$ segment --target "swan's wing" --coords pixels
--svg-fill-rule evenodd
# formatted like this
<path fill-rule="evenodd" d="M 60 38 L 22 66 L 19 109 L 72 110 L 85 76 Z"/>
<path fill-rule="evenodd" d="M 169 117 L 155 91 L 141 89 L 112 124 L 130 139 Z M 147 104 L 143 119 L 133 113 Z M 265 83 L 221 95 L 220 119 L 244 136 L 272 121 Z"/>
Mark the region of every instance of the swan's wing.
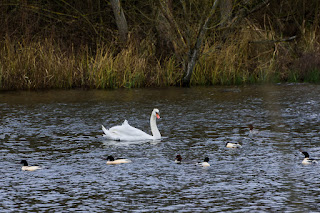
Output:
<path fill-rule="evenodd" d="M 109 129 L 109 131 L 122 135 L 138 136 L 147 135 L 146 133 L 141 130 L 131 126 L 128 123 L 126 119 L 121 126 L 116 126 Z"/>
<path fill-rule="evenodd" d="M 102 126 L 102 130 L 104 131 L 106 137 L 113 140 L 144 140 L 153 139 L 153 136 L 150 135 L 136 128 L 129 125 L 127 121 L 128 120 L 125 120 L 122 125 L 116 126 L 113 127 L 108 130 L 106 129 Z"/>
<path fill-rule="evenodd" d="M 105 135 L 106 134 L 108 133 L 108 131 L 102 124 L 102 129 Z"/>
<path fill-rule="evenodd" d="M 114 134 L 108 130 L 102 125 L 102 129 L 104 133 L 104 134 L 103 136 L 111 140 L 120 141 L 120 137 Z"/>

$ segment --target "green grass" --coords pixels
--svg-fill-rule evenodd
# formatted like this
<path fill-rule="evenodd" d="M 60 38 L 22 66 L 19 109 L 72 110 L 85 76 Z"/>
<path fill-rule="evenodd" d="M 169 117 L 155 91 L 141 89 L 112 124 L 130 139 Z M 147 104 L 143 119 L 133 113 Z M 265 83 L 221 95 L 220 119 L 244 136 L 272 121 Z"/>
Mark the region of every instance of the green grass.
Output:
<path fill-rule="evenodd" d="M 316 83 L 320 82 L 320 70 L 315 68 L 315 69 L 310 70 L 306 76 L 305 76 L 304 80 L 305 82 Z"/>

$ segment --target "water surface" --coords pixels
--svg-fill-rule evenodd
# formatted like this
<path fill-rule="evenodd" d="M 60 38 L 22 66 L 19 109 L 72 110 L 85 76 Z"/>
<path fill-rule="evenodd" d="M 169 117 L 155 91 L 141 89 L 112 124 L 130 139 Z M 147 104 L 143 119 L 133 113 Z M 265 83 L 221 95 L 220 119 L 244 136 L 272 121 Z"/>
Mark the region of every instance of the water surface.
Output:
<path fill-rule="evenodd" d="M 86 212 L 125 211 L 148 212 L 161 211 L 188 212 L 258 212 L 262 211 L 269 212 L 277 211 L 286 212 L 320 211 L 320 185 L 319 166 L 302 166 L 303 155 L 298 150 L 308 151 L 312 157 L 320 157 L 319 139 L 320 121 L 320 86 L 306 84 L 226 87 L 170 88 L 162 89 L 100 90 L 84 91 L 80 90 L 32 92 L 0 92 L 0 164 L 0 212 L 35 212 L 44 211 L 67 212 L 73 211 Z M 131 125 L 150 133 L 149 119 L 152 108 L 159 108 L 162 117 L 158 122 L 158 127 L 163 137 L 161 141 L 148 141 L 132 143 L 108 141 L 102 137 L 101 123 L 107 128 L 121 124 L 126 118 Z M 118 165 L 106 165 L 107 155 L 129 158 L 134 163 Z M 44 169 L 33 172 L 21 171 L 20 159 L 25 159 L 31 164 L 41 165 Z M 223 147 L 228 140 L 242 143 L 243 149 L 231 150 Z M 198 168 L 194 164 L 209 156 L 211 168 Z M 253 124 L 259 133 L 250 138 L 248 134 L 247 124 Z M 173 162 L 177 154 L 181 154 L 185 163 L 178 165 Z"/>

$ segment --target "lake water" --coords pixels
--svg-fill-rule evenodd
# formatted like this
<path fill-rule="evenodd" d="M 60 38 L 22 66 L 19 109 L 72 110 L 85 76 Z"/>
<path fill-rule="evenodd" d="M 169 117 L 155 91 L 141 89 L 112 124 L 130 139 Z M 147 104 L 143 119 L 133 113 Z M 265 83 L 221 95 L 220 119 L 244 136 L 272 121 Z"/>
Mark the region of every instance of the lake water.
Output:
<path fill-rule="evenodd" d="M 282 85 L 228 87 L 210 87 L 116 90 L 17 92 L 0 92 L 0 201 L 0 212 L 103 212 L 112 211 L 151 212 L 276 212 L 320 212 L 320 165 L 305 166 L 300 163 L 304 157 L 299 151 L 308 151 L 313 158 L 320 157 L 320 86 L 307 84 L 286 84 Z M 160 110 L 161 119 L 156 122 L 163 137 L 161 141 L 115 142 L 106 140 L 102 135 L 101 124 L 108 128 L 120 124 L 126 119 L 133 126 L 150 133 L 149 118 L 153 107 Z M 132 159 L 132 164 L 106 165 L 107 155 Z M 23 158 L 31 164 L 39 164 L 43 169 L 32 172 L 22 171 L 19 163 Z M 203 168 L 193 165 L 208 155 L 211 167 Z M 243 145 L 241 149 L 225 149 L 225 142 L 238 142 Z M 249 136 L 248 124 L 253 124 L 258 132 L 254 136 Z M 182 155 L 184 163 L 180 165 L 173 163 L 177 154 Z"/>

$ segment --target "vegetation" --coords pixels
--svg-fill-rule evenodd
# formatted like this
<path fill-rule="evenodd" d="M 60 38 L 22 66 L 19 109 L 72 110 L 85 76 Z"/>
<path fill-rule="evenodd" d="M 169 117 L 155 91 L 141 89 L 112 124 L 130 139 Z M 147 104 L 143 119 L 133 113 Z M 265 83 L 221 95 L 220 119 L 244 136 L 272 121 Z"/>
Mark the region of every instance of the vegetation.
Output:
<path fill-rule="evenodd" d="M 320 36 L 319 32 L 320 4 L 319 0 L 286 0 L 282 1 L 272 0 L 208 0 L 204 1 L 192 0 L 149 0 L 143 1 L 95 0 L 77 1 L 53 0 L 5 0 L 0 2 L 0 39 L 0 90 L 67 88 L 117 88 L 207 85 L 224 85 L 275 82 L 320 82 Z"/>

